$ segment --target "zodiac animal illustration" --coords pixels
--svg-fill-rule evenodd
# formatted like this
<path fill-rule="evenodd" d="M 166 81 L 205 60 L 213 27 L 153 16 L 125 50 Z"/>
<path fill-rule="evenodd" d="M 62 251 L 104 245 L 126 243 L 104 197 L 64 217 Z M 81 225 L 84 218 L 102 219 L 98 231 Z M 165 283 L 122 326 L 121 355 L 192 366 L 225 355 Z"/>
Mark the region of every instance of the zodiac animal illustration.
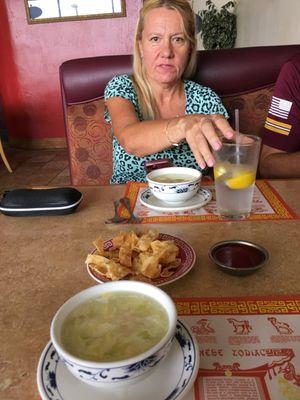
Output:
<path fill-rule="evenodd" d="M 293 329 L 291 329 L 288 323 L 278 321 L 277 318 L 273 317 L 269 317 L 267 318 L 275 328 L 279 334 L 291 334 L 293 333 Z"/>
<path fill-rule="evenodd" d="M 227 318 L 228 322 L 232 324 L 234 328 L 234 333 L 239 334 L 249 334 L 252 329 L 252 328 L 250 325 L 248 320 L 237 320 L 233 318 Z"/>
<path fill-rule="evenodd" d="M 215 331 L 209 324 L 211 323 L 207 320 L 209 319 L 201 319 L 197 321 L 197 325 L 199 326 L 193 326 L 192 329 L 193 333 L 198 334 L 204 334 L 215 333 Z"/>

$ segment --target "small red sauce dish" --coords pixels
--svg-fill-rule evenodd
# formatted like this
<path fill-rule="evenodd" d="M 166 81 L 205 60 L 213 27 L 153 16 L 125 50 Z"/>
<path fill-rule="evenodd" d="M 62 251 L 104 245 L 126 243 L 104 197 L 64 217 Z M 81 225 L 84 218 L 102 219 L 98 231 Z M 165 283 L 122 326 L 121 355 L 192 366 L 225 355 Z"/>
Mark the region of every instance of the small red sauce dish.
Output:
<path fill-rule="evenodd" d="M 263 267 L 266 262 L 268 261 L 269 255 L 267 250 L 261 246 L 251 242 L 239 240 L 230 240 L 217 243 L 211 247 L 209 255 L 211 260 L 220 268 L 225 272 L 234 275 L 247 275 L 252 273 Z"/>

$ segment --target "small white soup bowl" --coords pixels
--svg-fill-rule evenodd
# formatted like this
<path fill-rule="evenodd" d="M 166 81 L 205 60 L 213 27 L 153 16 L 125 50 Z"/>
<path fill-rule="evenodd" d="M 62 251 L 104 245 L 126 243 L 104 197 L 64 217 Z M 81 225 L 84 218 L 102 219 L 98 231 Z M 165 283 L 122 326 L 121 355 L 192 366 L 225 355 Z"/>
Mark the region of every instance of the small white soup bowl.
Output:
<path fill-rule="evenodd" d="M 182 167 L 169 167 L 165 168 L 157 169 L 147 174 L 146 178 L 148 182 L 150 189 L 154 196 L 163 201 L 169 203 L 173 203 L 182 202 L 187 200 L 193 197 L 197 192 L 199 188 L 202 176 L 201 172 L 197 170 L 192 168 Z M 169 177 L 175 176 L 174 177 L 182 176 L 186 177 L 186 180 L 181 182 L 159 182 L 158 179 L 165 175 Z"/>
<path fill-rule="evenodd" d="M 151 373 L 154 369 L 165 357 L 170 349 L 175 332 L 177 319 L 177 313 L 175 305 L 171 298 L 163 291 L 157 287 L 143 282 L 129 281 L 124 280 L 105 283 L 94 286 L 80 292 L 72 297 L 63 304 L 57 312 L 54 317 L 51 324 L 50 334 L 52 342 L 59 356 L 73 375 L 88 384 L 101 387 L 109 385 L 115 386 L 126 383 L 133 383 Z M 148 296 L 160 304 L 166 311 L 168 318 L 168 329 L 164 337 L 155 345 L 147 351 L 134 357 L 120 361 L 106 362 L 100 362 L 90 361 L 78 358 L 69 353 L 62 344 L 61 335 L 62 326 L 64 321 L 71 311 L 82 303 L 94 298 L 102 294 L 112 292 L 130 292 L 142 294 Z"/>

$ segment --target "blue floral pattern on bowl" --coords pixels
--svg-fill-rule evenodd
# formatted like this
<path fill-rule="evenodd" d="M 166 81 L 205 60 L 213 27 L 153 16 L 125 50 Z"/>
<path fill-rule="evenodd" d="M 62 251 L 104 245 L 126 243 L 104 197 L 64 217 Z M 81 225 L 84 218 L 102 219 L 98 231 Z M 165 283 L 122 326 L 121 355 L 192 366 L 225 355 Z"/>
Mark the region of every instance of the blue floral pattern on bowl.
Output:
<path fill-rule="evenodd" d="M 99 369 L 98 367 L 94 369 L 89 367 L 85 370 L 80 366 L 74 363 L 72 363 L 62 357 L 61 358 L 72 373 L 83 380 L 92 383 L 98 383 L 105 384 L 120 381 L 125 381 L 129 383 L 134 380 L 147 374 L 151 372 L 152 368 L 156 366 L 160 362 L 164 359 L 170 347 L 172 341 L 171 340 L 153 355 L 139 362 L 138 362 L 120 367 Z"/>
<path fill-rule="evenodd" d="M 166 185 L 166 184 L 158 186 L 159 185 L 155 185 L 149 184 L 149 185 L 153 192 L 158 193 L 185 193 L 189 191 L 198 190 L 199 186 L 199 181 L 196 182 L 187 184 L 181 184 L 179 183 L 175 185 L 174 184 L 170 185 Z"/>

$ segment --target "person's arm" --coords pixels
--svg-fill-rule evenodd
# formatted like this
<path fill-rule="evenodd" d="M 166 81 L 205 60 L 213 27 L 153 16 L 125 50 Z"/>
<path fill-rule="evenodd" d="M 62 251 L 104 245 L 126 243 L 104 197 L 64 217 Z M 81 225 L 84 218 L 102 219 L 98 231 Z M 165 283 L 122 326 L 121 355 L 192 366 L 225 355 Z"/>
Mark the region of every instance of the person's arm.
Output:
<path fill-rule="evenodd" d="M 208 166 L 212 166 L 214 161 L 210 147 L 217 149 L 221 147 L 221 143 L 218 135 L 216 129 L 227 138 L 232 138 L 234 132 L 225 118 L 220 114 L 205 115 L 199 114 L 185 116 L 168 120 L 164 120 L 146 121 L 140 122 L 137 118 L 134 107 L 130 101 L 119 97 L 112 97 L 105 101 L 111 118 L 114 134 L 126 152 L 141 157 L 159 152 L 169 147 L 174 143 L 179 143 L 181 140 L 186 139 L 197 161 L 201 168 L 205 168 L 205 162 Z"/>
<path fill-rule="evenodd" d="M 260 164 L 259 168 L 261 177 L 264 178 L 300 178 L 300 151 L 289 153 L 274 148 L 266 145 L 263 145 L 260 158 Z"/>

